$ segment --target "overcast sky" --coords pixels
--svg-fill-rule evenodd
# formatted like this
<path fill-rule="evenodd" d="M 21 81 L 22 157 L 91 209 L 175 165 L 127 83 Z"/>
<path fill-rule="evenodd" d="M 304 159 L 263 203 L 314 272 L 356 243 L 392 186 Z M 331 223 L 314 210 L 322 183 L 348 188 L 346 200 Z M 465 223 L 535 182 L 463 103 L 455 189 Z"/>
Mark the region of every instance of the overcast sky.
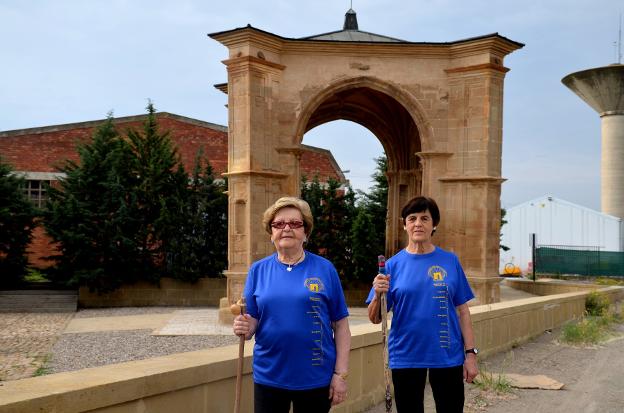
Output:
<path fill-rule="evenodd" d="M 148 98 L 153 100 L 158 110 L 227 125 L 226 96 L 211 86 L 228 80 L 223 63 L 228 50 L 206 34 L 249 25 L 286 37 L 302 37 L 341 29 L 350 0 L 235 0 L 221 1 L 179 0 L 173 1 L 143 0 L 67 1 L 1 0 L 0 5 L 0 131 L 100 119 L 113 109 L 115 117 L 142 114 Z M 623 0 L 353 0 L 361 30 L 417 42 L 447 42 L 496 32 L 526 46 L 505 58 L 505 65 L 511 69 L 505 79 L 503 153 L 503 205 L 507 207 L 547 194 L 600 210 L 600 121 L 598 115 L 559 81 L 569 73 L 616 62 L 619 16 L 624 8 Z M 320 126 L 304 136 L 304 143 L 330 149 L 355 188 L 367 188 L 374 165 L 373 159 L 382 153 L 381 145 L 365 128 L 349 122 L 339 121 Z"/>

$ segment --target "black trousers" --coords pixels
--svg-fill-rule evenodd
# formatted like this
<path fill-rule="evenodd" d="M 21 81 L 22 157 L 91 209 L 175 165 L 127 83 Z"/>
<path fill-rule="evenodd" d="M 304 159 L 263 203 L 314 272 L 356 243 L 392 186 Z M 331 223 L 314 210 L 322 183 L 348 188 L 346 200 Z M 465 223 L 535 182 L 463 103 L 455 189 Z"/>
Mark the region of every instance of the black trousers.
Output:
<path fill-rule="evenodd" d="M 446 368 L 432 368 L 392 369 L 392 376 L 394 387 L 396 408 L 398 413 L 419 413 L 424 412 L 424 392 L 427 373 L 429 373 L 429 380 L 432 390 L 437 413 L 463 413 L 464 398 L 463 365 Z"/>
<path fill-rule="evenodd" d="M 288 413 L 292 402 L 294 413 L 327 413 L 331 407 L 331 401 L 329 398 L 329 386 L 307 390 L 288 390 L 254 383 L 254 413 Z"/>

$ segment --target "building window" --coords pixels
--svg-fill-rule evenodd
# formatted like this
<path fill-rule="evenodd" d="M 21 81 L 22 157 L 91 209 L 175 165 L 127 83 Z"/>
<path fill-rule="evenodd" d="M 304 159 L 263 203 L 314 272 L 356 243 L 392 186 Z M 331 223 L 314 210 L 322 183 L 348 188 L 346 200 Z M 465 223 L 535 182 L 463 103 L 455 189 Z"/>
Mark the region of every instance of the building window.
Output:
<path fill-rule="evenodd" d="M 52 181 L 48 180 L 41 180 L 27 179 L 25 182 L 24 191 L 25 195 L 32 201 L 35 206 L 39 207 L 43 207 L 47 199 L 47 192 L 50 185 Z"/>

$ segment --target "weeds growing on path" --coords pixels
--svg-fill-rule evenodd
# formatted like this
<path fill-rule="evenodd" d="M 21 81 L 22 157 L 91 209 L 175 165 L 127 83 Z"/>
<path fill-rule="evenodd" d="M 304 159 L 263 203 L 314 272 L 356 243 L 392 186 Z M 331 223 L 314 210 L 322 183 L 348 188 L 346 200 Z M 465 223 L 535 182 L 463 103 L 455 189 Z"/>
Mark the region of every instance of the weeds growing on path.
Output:
<path fill-rule="evenodd" d="M 610 303 L 607 297 L 602 294 L 596 292 L 592 292 L 587 296 L 586 303 L 586 315 L 578 321 L 571 322 L 563 326 L 562 330 L 561 341 L 569 344 L 592 345 L 597 344 L 604 341 L 613 335 L 613 327 L 617 324 L 624 322 L 624 318 L 622 312 L 618 313 L 610 310 Z"/>

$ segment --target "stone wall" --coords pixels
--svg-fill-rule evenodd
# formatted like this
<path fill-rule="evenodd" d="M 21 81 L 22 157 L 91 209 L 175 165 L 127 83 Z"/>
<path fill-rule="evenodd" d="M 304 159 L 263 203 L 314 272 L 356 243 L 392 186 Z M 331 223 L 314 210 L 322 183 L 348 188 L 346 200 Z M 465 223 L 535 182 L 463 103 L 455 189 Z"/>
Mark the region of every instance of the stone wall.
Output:
<path fill-rule="evenodd" d="M 70 372 L 6 382 L 0 388 L 0 411 L 8 413 L 51 412 L 135 413 L 148 411 L 154 413 L 180 411 L 191 413 L 228 412 L 233 410 L 238 346 L 234 345 Z M 582 315 L 587 291 L 583 291 L 471 307 L 477 345 L 485 355 L 504 350 Z M 381 336 L 378 325 L 365 324 L 352 327 L 352 343 L 350 356 L 349 399 L 343 404 L 333 409 L 334 413 L 361 412 L 383 400 L 384 390 Z M 241 412 L 252 411 L 252 393 L 251 362 L 252 342 L 246 342 Z M 598 289 L 615 301 L 624 301 L 624 287 L 607 287 Z"/>
<path fill-rule="evenodd" d="M 114 307 L 170 306 L 218 306 L 220 297 L 224 296 L 226 292 L 226 278 L 203 278 L 193 284 L 163 277 L 159 285 L 143 282 L 124 286 L 110 293 L 99 294 L 91 291 L 86 287 L 80 287 L 78 297 L 78 307 L 83 308 Z"/>
<path fill-rule="evenodd" d="M 518 290 L 521 290 L 535 295 L 544 296 L 569 292 L 575 292 L 591 290 L 595 290 L 598 286 L 594 284 L 584 283 L 575 283 L 567 281 L 550 279 L 533 281 L 526 279 L 516 278 L 518 279 L 508 278 L 505 281 L 506 285 Z"/>

